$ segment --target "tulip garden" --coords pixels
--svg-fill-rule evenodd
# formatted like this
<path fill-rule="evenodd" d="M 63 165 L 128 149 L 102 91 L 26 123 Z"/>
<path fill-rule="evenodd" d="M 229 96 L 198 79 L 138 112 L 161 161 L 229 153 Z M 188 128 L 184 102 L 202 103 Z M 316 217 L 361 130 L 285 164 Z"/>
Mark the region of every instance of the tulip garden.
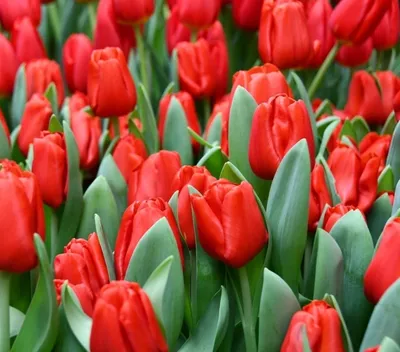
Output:
<path fill-rule="evenodd" d="M 394 0 L 0 0 L 0 352 L 92 351 L 97 352 L 400 352 L 400 121 L 400 1 Z"/>

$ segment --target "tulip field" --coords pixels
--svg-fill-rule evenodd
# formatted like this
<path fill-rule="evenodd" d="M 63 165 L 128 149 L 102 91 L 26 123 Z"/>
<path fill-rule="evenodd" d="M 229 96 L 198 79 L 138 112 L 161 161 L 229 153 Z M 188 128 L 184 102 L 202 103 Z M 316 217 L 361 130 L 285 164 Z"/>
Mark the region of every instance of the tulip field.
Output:
<path fill-rule="evenodd" d="M 0 352 L 400 352 L 400 2 L 396 0 L 0 0 Z"/>

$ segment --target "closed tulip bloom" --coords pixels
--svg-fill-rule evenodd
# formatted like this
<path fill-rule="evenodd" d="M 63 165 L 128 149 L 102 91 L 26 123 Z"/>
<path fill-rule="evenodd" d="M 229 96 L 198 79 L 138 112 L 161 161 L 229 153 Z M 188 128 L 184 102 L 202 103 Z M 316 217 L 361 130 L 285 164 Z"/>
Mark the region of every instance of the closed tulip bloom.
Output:
<path fill-rule="evenodd" d="M 152 15 L 155 9 L 155 5 L 154 0 L 136 0 L 134 3 L 129 0 L 113 0 L 113 4 L 116 16 L 118 21 L 124 24 L 135 25 L 141 24 L 146 22 Z"/>
<path fill-rule="evenodd" d="M 177 2 L 177 0 L 167 0 L 167 4 L 170 10 L 173 10 L 175 6 L 175 5 Z"/>
<path fill-rule="evenodd" d="M 373 44 L 374 48 L 378 50 L 385 50 L 394 47 L 397 43 L 399 37 L 400 25 L 400 15 L 399 2 L 396 0 L 391 0 L 391 5 L 388 11 L 386 12 L 372 36 Z"/>
<path fill-rule="evenodd" d="M 164 338 L 151 302 L 146 293 L 138 284 L 124 281 L 114 281 L 102 288 L 96 303 L 93 315 L 93 323 L 90 338 L 90 351 L 95 352 L 106 352 L 113 351 L 130 352 L 139 351 L 168 352 L 168 347 Z"/>
<path fill-rule="evenodd" d="M 373 51 L 373 43 L 371 38 L 369 38 L 362 43 L 354 45 L 350 44 L 344 45 L 340 48 L 336 57 L 336 61 L 342 65 L 346 67 L 355 67 L 366 64 L 368 62 Z"/>
<path fill-rule="evenodd" d="M 27 98 L 29 99 L 32 95 L 36 93 L 43 94 L 45 93 L 50 83 L 54 83 L 57 91 L 58 104 L 61 106 L 64 99 L 64 90 L 62 76 L 60 67 L 57 62 L 46 59 L 42 59 L 29 62 L 26 66 L 27 90 Z"/>
<path fill-rule="evenodd" d="M 168 18 L 166 22 L 166 38 L 168 53 L 171 54 L 173 50 L 174 50 L 178 43 L 183 42 L 190 42 L 191 33 L 190 29 L 180 22 L 179 17 L 179 9 L 175 6 L 171 11 Z"/>
<path fill-rule="evenodd" d="M 6 120 L 3 114 L 1 108 L 0 110 L 0 125 L 1 125 L 6 136 L 9 142 L 10 142 L 10 132 L 8 127 L 7 124 Z"/>
<path fill-rule="evenodd" d="M 11 34 L 11 42 L 15 51 L 17 58 L 19 63 L 28 63 L 28 62 L 40 59 L 44 59 L 47 57 L 45 48 L 42 40 L 38 31 L 33 24 L 29 17 L 24 17 L 15 22 Z"/>
<path fill-rule="evenodd" d="M 396 94 L 394 98 L 393 105 L 394 110 L 396 114 L 396 118 L 398 122 L 400 119 L 400 89 Z"/>
<path fill-rule="evenodd" d="M 31 143 L 33 143 L 34 139 L 40 137 L 42 131 L 44 131 L 48 129 L 51 116 L 52 116 L 52 108 L 50 103 L 43 95 L 39 94 L 34 94 L 26 104 L 24 112 L 22 116 L 21 125 L 20 131 L 18 135 L 18 145 L 20 149 L 24 156 L 28 155 L 29 148 Z"/>
<path fill-rule="evenodd" d="M 12 94 L 14 85 L 14 82 L 18 66 L 16 55 L 14 50 L 11 44 L 4 35 L 0 34 L 0 58 L 1 56 L 0 65 L 0 97 L 6 97 Z"/>
<path fill-rule="evenodd" d="M 218 17 L 221 5 L 220 0 L 208 0 L 206 3 L 202 0 L 176 0 L 176 7 L 178 8 L 180 21 L 188 27 L 193 31 L 197 31 L 209 27 L 216 21 Z"/>
<path fill-rule="evenodd" d="M 341 331 L 341 322 L 338 312 L 324 301 L 314 300 L 309 305 L 304 306 L 302 310 L 295 313 L 291 320 L 280 352 L 286 352 L 303 351 L 303 329 L 305 329 L 310 348 L 314 352 L 338 352 L 345 351 Z"/>
<path fill-rule="evenodd" d="M 271 0 L 265 0 L 263 4 L 260 26 L 258 47 L 261 58 L 266 63 L 271 63 L 282 69 L 302 67 L 306 64 L 309 58 L 313 53 L 313 44 L 307 28 L 307 22 L 304 9 L 302 3 L 292 0 L 279 1 Z"/>
<path fill-rule="evenodd" d="M 87 89 L 87 83 L 88 69 L 91 53 L 93 49 L 90 39 L 85 34 L 72 34 L 65 43 L 63 49 L 63 64 L 65 75 L 69 90 L 72 92 L 78 91 L 86 93 Z"/>
<path fill-rule="evenodd" d="M 60 133 L 50 133 L 46 131 L 42 133 L 40 138 L 35 138 L 33 143 L 34 157 L 32 168 L 33 173 L 36 175 L 43 200 L 45 203 L 53 208 L 58 208 L 65 200 L 66 196 L 67 168 L 67 156 L 64 136 Z"/>
<path fill-rule="evenodd" d="M 324 216 L 323 229 L 328 232 L 330 232 L 333 227 L 340 218 L 344 216 L 347 212 L 357 209 L 353 206 L 348 206 L 341 204 L 328 208 Z"/>
<path fill-rule="evenodd" d="M 386 161 L 388 154 L 392 138 L 391 135 L 380 135 L 375 132 L 370 132 L 363 138 L 359 145 L 359 150 L 361 154 L 361 158 L 366 161 L 374 155 L 378 156 L 380 159 L 380 163 L 379 172 L 380 174 L 386 165 Z"/>
<path fill-rule="evenodd" d="M 132 111 L 136 105 L 136 90 L 123 53 L 119 48 L 108 48 L 100 50 L 96 50 L 92 53 L 89 66 L 88 79 L 88 97 L 92 108 L 96 115 L 102 117 L 112 117 L 124 115 Z"/>
<path fill-rule="evenodd" d="M 172 188 L 173 192 L 179 191 L 178 196 L 178 219 L 179 225 L 183 238 L 184 238 L 189 249 L 194 249 L 196 244 L 195 237 L 195 231 L 193 225 L 193 220 L 189 189 L 189 185 L 193 187 L 203 195 L 216 180 L 205 167 L 190 166 L 186 165 L 181 168 L 176 175 L 172 183 Z"/>
<path fill-rule="evenodd" d="M 259 27 L 261 14 L 262 4 L 263 6 L 263 0 L 232 0 L 232 12 L 234 21 L 237 26 L 242 29 L 252 31 L 257 31 Z"/>
<path fill-rule="evenodd" d="M 54 260 L 54 270 L 57 295 L 58 300 L 60 300 L 61 287 L 64 282 L 68 280 L 68 285 L 74 290 L 81 304 L 82 308 L 87 315 L 92 316 L 94 305 L 97 297 L 102 287 L 109 283 L 108 273 L 105 261 L 99 241 L 96 233 L 91 233 L 87 240 L 81 238 L 77 239 L 72 239 L 64 249 L 64 253 L 57 255 Z"/>
<path fill-rule="evenodd" d="M 25 17 L 29 17 L 36 28 L 40 23 L 41 17 L 40 0 L 2 0 L 0 4 L 0 22 L 2 26 L 6 31 L 10 32 L 12 29 L 15 22 L 19 19 Z"/>
<path fill-rule="evenodd" d="M 113 157 L 120 171 L 127 183 L 129 182 L 129 178 L 133 171 L 137 170 L 142 164 L 147 157 L 147 153 L 146 148 L 144 142 L 140 139 L 129 134 L 119 140 L 113 152 Z"/>
<path fill-rule="evenodd" d="M 336 38 L 343 41 L 351 42 L 357 44 L 364 42 L 367 38 L 371 36 L 377 27 L 386 12 L 390 7 L 392 0 L 382 0 L 378 1 L 370 0 L 341 0 L 332 13 L 329 23 L 332 30 Z"/>
<path fill-rule="evenodd" d="M 373 155 L 368 159 L 363 161 L 358 151 L 354 148 L 341 143 L 330 155 L 328 159 L 328 164 L 335 179 L 336 188 L 341 200 L 344 205 L 352 205 L 359 209 L 365 213 L 369 210 L 376 198 L 378 182 L 380 159 L 377 155 Z"/>
<path fill-rule="evenodd" d="M 70 114 L 77 112 L 86 107 L 89 106 L 89 102 L 87 96 L 84 94 L 80 92 L 75 92 L 69 99 L 68 105 Z"/>
<path fill-rule="evenodd" d="M 201 134 L 201 129 L 196 110 L 195 104 L 193 99 L 189 93 L 182 91 L 181 92 L 169 94 L 165 95 L 160 101 L 159 106 L 159 114 L 158 127 L 161 143 L 162 145 L 163 141 L 165 128 L 165 124 L 167 119 L 168 111 L 172 98 L 177 99 L 181 105 L 184 111 L 188 126 L 194 130 L 197 134 Z M 200 148 L 199 143 L 192 138 L 192 145 L 195 151 L 198 152 Z"/>
<path fill-rule="evenodd" d="M 395 218 L 387 224 L 384 229 L 378 246 L 374 256 L 367 269 L 364 278 L 364 289 L 366 297 L 373 303 L 376 304 L 385 292 L 396 280 L 400 278 L 400 258 L 398 254 L 400 249 L 400 218 Z"/>
<path fill-rule="evenodd" d="M 297 101 L 285 95 L 278 95 L 270 99 L 267 103 L 260 104 L 255 111 L 250 134 L 249 151 L 249 159 L 252 170 L 257 175 L 265 179 L 272 179 L 281 161 L 289 150 L 299 141 L 304 138 L 306 139 L 310 155 L 311 167 L 314 166 L 315 147 L 310 120 L 304 102 L 301 100 Z"/>
<path fill-rule="evenodd" d="M 216 84 L 216 79 L 211 54 L 210 46 L 207 41 L 203 39 L 199 39 L 196 43 L 182 42 L 177 45 L 178 71 L 179 80 L 181 89 L 188 92 L 196 99 L 212 96 L 215 90 Z"/>
<path fill-rule="evenodd" d="M 163 151 L 153 154 L 143 162 L 143 164 L 130 175 L 128 191 L 128 203 L 130 204 L 137 201 L 160 197 L 165 200 L 168 201 L 172 195 L 171 188 L 171 184 L 175 175 L 179 170 L 181 166 L 181 162 L 179 154 L 175 152 L 162 150 Z"/>
<path fill-rule="evenodd" d="M 130 260 L 135 249 L 140 240 L 145 234 L 156 222 L 164 217 L 166 218 L 171 228 L 183 263 L 183 254 L 181 241 L 179 236 L 179 232 L 172 209 L 167 202 L 159 198 L 152 198 L 147 200 L 134 202 L 127 208 L 123 215 L 120 226 L 117 238 L 114 256 L 116 273 L 118 280 L 123 280 L 129 265 Z"/>

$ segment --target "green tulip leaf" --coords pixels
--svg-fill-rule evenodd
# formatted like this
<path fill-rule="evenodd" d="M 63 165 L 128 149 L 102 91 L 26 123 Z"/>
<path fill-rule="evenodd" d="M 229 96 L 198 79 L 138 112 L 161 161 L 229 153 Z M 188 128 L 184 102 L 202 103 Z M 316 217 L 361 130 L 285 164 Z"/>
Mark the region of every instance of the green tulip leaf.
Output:
<path fill-rule="evenodd" d="M 72 351 L 77 352 L 85 352 L 86 350 L 77 339 L 72 331 L 65 314 L 65 311 L 63 305 L 60 305 L 59 309 L 60 323 L 59 332 L 56 345 L 54 349 L 55 352 L 68 352 Z"/>
<path fill-rule="evenodd" d="M 16 75 L 15 80 L 12 99 L 11 102 L 11 131 L 15 128 L 20 124 L 21 120 L 27 101 L 27 90 L 26 73 L 25 64 L 22 64 L 19 68 Z"/>
<path fill-rule="evenodd" d="M 61 41 L 59 44 L 61 49 L 63 44 L 71 34 L 80 32 L 78 26 L 78 22 L 77 20 L 81 14 L 85 11 L 87 4 L 80 3 L 75 1 L 65 1 L 63 4 L 63 14 L 61 17 Z"/>
<path fill-rule="evenodd" d="M 339 135 L 339 139 L 343 139 L 341 138 L 345 136 L 350 137 L 355 141 L 357 140 L 357 137 L 352 124 L 350 121 L 351 120 L 345 120 L 343 126 Z"/>
<path fill-rule="evenodd" d="M 331 123 L 328 126 L 325 130 L 323 134 L 322 140 L 320 146 L 319 153 L 318 151 L 318 156 L 323 156 L 327 147 L 327 145 L 334 131 L 339 124 L 340 122 L 340 120 L 336 120 Z"/>
<path fill-rule="evenodd" d="M 59 111 L 58 110 L 58 103 L 57 90 L 55 85 L 54 82 L 51 82 L 47 88 L 44 94 L 45 98 L 50 102 L 52 109 L 53 114 L 58 115 Z"/>
<path fill-rule="evenodd" d="M 390 192 L 394 191 L 395 186 L 393 169 L 392 169 L 390 165 L 387 165 L 384 169 L 379 176 L 378 181 L 378 188 L 377 193 L 379 194 L 383 192 Z"/>
<path fill-rule="evenodd" d="M 11 157 L 11 147 L 10 142 L 4 129 L 3 125 L 0 122 L 0 159 L 10 159 Z"/>
<path fill-rule="evenodd" d="M 212 122 L 208 132 L 207 138 L 206 138 L 209 143 L 218 143 L 220 146 L 221 141 L 222 125 L 222 113 L 218 113 L 217 115 Z"/>
<path fill-rule="evenodd" d="M 49 126 L 48 128 L 50 132 L 55 133 L 59 132 L 61 133 L 63 132 L 63 128 L 60 122 L 56 116 L 56 115 L 53 114 L 50 119 Z"/>
<path fill-rule="evenodd" d="M 361 116 L 357 116 L 350 120 L 352 126 L 352 130 L 354 131 L 356 137 L 356 141 L 359 143 L 370 131 L 370 129 L 367 123 L 363 117 Z"/>
<path fill-rule="evenodd" d="M 20 130 L 20 125 L 18 125 L 11 133 L 10 137 L 11 141 L 11 159 L 18 163 L 22 163 L 25 161 L 25 157 L 22 153 L 18 145 L 18 137 Z"/>
<path fill-rule="evenodd" d="M 10 338 L 14 337 L 18 335 L 24 322 L 25 316 L 22 312 L 15 308 L 11 306 L 9 307 L 10 321 Z"/>
<path fill-rule="evenodd" d="M 103 227 L 100 216 L 96 213 L 94 216 L 96 232 L 98 237 L 101 248 L 105 261 L 107 267 L 108 275 L 110 281 L 116 280 L 116 278 L 114 268 L 113 251 L 112 251 L 110 243 L 107 237 L 104 232 Z"/>
<path fill-rule="evenodd" d="M 305 323 L 302 327 L 302 336 L 303 348 L 303 352 L 312 352 L 309 342 L 308 338 Z"/>
<path fill-rule="evenodd" d="M 381 131 L 381 135 L 393 135 L 394 132 L 397 124 L 396 117 L 394 112 L 392 112 L 387 119 Z"/>
<path fill-rule="evenodd" d="M 396 185 L 400 178 L 400 148 L 398 147 L 400 144 L 400 123 L 397 123 L 392 139 L 388 155 L 386 164 L 391 166 L 391 167 L 393 171 L 394 178 L 394 182 Z"/>
<path fill-rule="evenodd" d="M 170 78 L 174 85 L 175 90 L 178 91 L 180 90 L 179 78 L 178 67 L 178 58 L 177 51 L 175 48 L 172 53 L 169 68 L 170 66 Z"/>
<path fill-rule="evenodd" d="M 400 208 L 400 182 L 397 182 L 394 197 L 394 202 L 392 210 L 392 216 L 396 213 L 397 213 Z"/>
<path fill-rule="evenodd" d="M 375 201 L 367 216 L 367 222 L 369 230 L 371 234 L 374 246 L 376 244 L 384 228 L 386 223 L 391 216 L 392 206 L 388 194 L 384 193 Z"/>
<path fill-rule="evenodd" d="M 179 191 L 175 191 L 173 195 L 171 197 L 169 201 L 169 205 L 171 208 L 174 214 L 175 219 L 178 226 L 179 228 L 178 213 L 178 201 Z"/>
<path fill-rule="evenodd" d="M 326 100 L 323 100 L 315 112 L 315 116 L 316 120 L 324 114 L 331 115 L 333 114 L 332 108 L 332 104 L 328 99 L 324 99 Z"/>
<path fill-rule="evenodd" d="M 382 342 L 379 348 L 379 352 L 400 352 L 400 348 L 398 344 L 392 339 L 388 337 L 385 337 Z"/>
<path fill-rule="evenodd" d="M 187 127 L 189 135 L 202 146 L 209 149 L 214 147 L 215 146 L 211 144 L 201 136 L 195 132 L 192 128 L 188 127 Z"/>
<path fill-rule="evenodd" d="M 323 157 L 320 156 L 317 160 L 317 162 L 321 164 L 323 166 L 325 179 L 331 198 L 333 206 L 340 204 L 341 201 L 339 196 L 336 190 L 335 181 L 334 177 L 326 161 Z"/>
<path fill-rule="evenodd" d="M 318 135 L 322 138 L 325 131 L 328 126 L 331 125 L 332 122 L 336 121 L 340 121 L 340 119 L 336 116 L 329 116 L 325 118 L 318 121 L 317 122 L 317 129 Z"/>
<path fill-rule="evenodd" d="M 199 161 L 196 166 L 205 166 L 210 172 L 214 177 L 219 177 L 219 176 L 224 165 L 227 160 L 228 160 L 224 153 L 222 153 L 221 148 L 218 146 L 213 147 L 213 148 L 208 150 L 205 154 Z"/>

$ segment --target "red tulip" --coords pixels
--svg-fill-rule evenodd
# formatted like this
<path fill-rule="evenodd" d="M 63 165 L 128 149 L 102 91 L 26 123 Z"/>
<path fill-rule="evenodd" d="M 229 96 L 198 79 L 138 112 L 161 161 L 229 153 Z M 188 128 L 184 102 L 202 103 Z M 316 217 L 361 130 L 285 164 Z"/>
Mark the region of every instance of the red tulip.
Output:
<path fill-rule="evenodd" d="M 133 171 L 137 170 L 142 164 L 147 157 L 147 153 L 146 148 L 144 143 L 141 139 L 137 138 L 130 134 L 128 134 L 119 140 L 113 152 L 113 157 L 121 173 L 125 179 L 128 184 L 129 178 Z"/>
<path fill-rule="evenodd" d="M 144 23 L 151 17 L 154 11 L 155 7 L 154 0 L 137 0 L 133 3 L 129 0 L 113 0 L 113 4 L 115 12 L 117 19 L 120 23 L 132 25 L 136 25 Z"/>
<path fill-rule="evenodd" d="M 373 51 L 373 43 L 371 38 L 369 38 L 361 44 L 354 45 L 350 44 L 342 46 L 339 50 L 336 59 L 341 65 L 348 67 L 355 67 L 366 64 L 368 62 Z"/>
<path fill-rule="evenodd" d="M 161 143 L 162 145 L 164 135 L 165 125 L 167 118 L 168 111 L 172 98 L 174 98 L 178 100 L 184 110 L 188 125 L 191 128 L 198 134 L 201 134 L 201 129 L 199 121 L 197 115 L 195 104 L 193 99 L 189 93 L 181 91 L 181 92 L 170 94 L 165 95 L 160 101 L 159 106 L 159 114 L 158 127 Z M 200 147 L 199 143 L 192 138 L 192 145 L 196 153 L 199 151 Z"/>
<path fill-rule="evenodd" d="M 303 351 L 303 331 L 304 327 L 307 336 L 310 348 L 314 352 L 338 352 L 345 351 L 341 333 L 341 322 L 338 312 L 324 301 L 313 300 L 310 304 L 304 306 L 302 310 L 295 313 L 292 318 L 281 349 L 281 352 Z"/>
<path fill-rule="evenodd" d="M 188 27 L 193 31 L 197 31 L 206 28 L 210 26 L 217 20 L 219 13 L 221 5 L 220 0 L 208 0 L 205 2 L 202 0 L 176 0 L 176 7 L 178 8 L 180 21 Z"/>
<path fill-rule="evenodd" d="M 307 21 L 303 5 L 298 1 L 285 1 L 265 0 L 263 4 L 260 26 L 258 47 L 261 58 L 266 63 L 271 63 L 277 66 L 281 69 L 294 68 L 305 66 L 307 62 L 313 53 L 313 44 L 307 28 Z"/>
<path fill-rule="evenodd" d="M 364 352 L 378 352 L 380 347 L 381 346 L 375 346 L 377 347 L 373 347 L 365 349 Z"/>
<path fill-rule="evenodd" d="M 72 34 L 65 43 L 63 49 L 63 63 L 65 75 L 69 90 L 72 92 L 78 91 L 86 93 L 87 89 L 87 85 L 88 67 L 92 50 L 93 50 L 91 41 L 85 34 Z"/>
<path fill-rule="evenodd" d="M 114 281 L 103 288 L 100 293 L 94 309 L 93 318 L 93 322 L 90 340 L 90 351 L 95 352 L 122 351 L 120 352 L 137 351 L 142 351 L 167 352 L 168 348 L 159 325 L 150 300 L 144 290 L 142 290 L 138 284 L 124 281 Z"/>
<path fill-rule="evenodd" d="M 164 217 L 166 218 L 173 232 L 180 255 L 183 264 L 183 255 L 181 242 L 178 229 L 173 212 L 168 203 L 160 198 L 153 198 L 147 200 L 134 202 L 128 207 L 123 215 L 118 233 L 114 255 L 116 275 L 118 280 L 123 280 L 129 265 L 130 260 L 138 243 L 146 233 L 156 222 Z"/>
<path fill-rule="evenodd" d="M 388 11 L 386 12 L 372 36 L 373 44 L 374 48 L 378 50 L 385 50 L 394 47 L 397 43 L 399 37 L 400 25 L 400 15 L 399 2 L 396 0 L 391 0 L 391 5 Z"/>
<path fill-rule="evenodd" d="M 69 101 L 69 105 L 68 103 L 70 114 L 77 112 L 86 107 L 89 106 L 89 102 L 87 96 L 84 94 L 80 92 L 76 92 L 70 97 Z"/>
<path fill-rule="evenodd" d="M 57 91 L 58 104 L 61 106 L 64 99 L 64 90 L 62 77 L 60 68 L 57 62 L 46 59 L 43 59 L 30 62 L 26 65 L 27 91 L 27 96 L 28 100 L 34 93 L 44 94 L 50 84 L 50 83 L 54 83 Z"/>
<path fill-rule="evenodd" d="M 252 170 L 257 175 L 265 179 L 272 179 L 281 161 L 289 150 L 299 141 L 304 138 L 307 140 L 308 147 L 310 155 L 311 166 L 313 169 L 314 163 L 315 147 L 310 120 L 303 100 L 296 101 L 285 95 L 276 95 L 267 102 L 258 106 L 254 114 L 250 136 L 249 149 L 249 159 Z"/>
<path fill-rule="evenodd" d="M 53 208 L 58 208 L 64 201 L 66 197 L 67 167 L 67 156 L 64 137 L 61 133 L 50 133 L 46 131 L 42 133 L 40 138 L 35 138 L 33 143 L 34 157 L 32 168 L 33 172 L 37 177 L 41 194 L 45 203 Z"/>
<path fill-rule="evenodd" d="M 367 38 L 371 36 L 383 17 L 386 11 L 390 8 L 391 0 L 382 0 L 378 1 L 370 0 L 342 0 L 335 8 L 331 16 L 329 23 L 337 39 L 350 42 L 357 44 L 364 42 Z"/>
<path fill-rule="evenodd" d="M 153 154 L 146 159 L 141 166 L 132 173 L 129 179 L 128 196 L 128 204 L 138 201 L 147 200 L 145 199 L 160 197 L 165 200 L 168 201 L 172 195 L 171 188 L 171 184 L 174 177 L 181 167 L 181 162 L 179 154 L 175 152 L 161 150 L 160 152 Z"/>
<path fill-rule="evenodd" d="M 18 165 L 13 161 L 5 160 L 0 160 L 0 191 L 4 196 L 0 197 L 0 240 L 2 244 L 0 259 L 0 270 L 15 273 L 20 273 L 28 271 L 34 268 L 37 264 L 37 258 L 33 238 L 34 233 L 38 233 L 44 241 L 45 233 L 45 223 L 42 199 L 40 195 L 39 188 L 36 178 L 30 171 L 22 171 Z"/>
<path fill-rule="evenodd" d="M 246 30 L 253 31 L 257 31 L 259 27 L 263 0 L 232 0 L 232 12 L 235 23 L 239 28 Z"/>
<path fill-rule="evenodd" d="M 6 136 L 9 142 L 10 142 L 10 132 L 8 127 L 7 124 L 6 120 L 3 114 L 1 108 L 0 110 L 0 125 L 1 125 Z"/>
<path fill-rule="evenodd" d="M 40 0 L 2 0 L 0 4 L 0 22 L 3 28 L 7 31 L 11 31 L 15 22 L 19 19 L 26 16 L 30 18 L 35 27 L 39 25 L 41 18 Z"/>
<path fill-rule="evenodd" d="M 183 42 L 178 44 L 176 48 L 178 60 L 178 74 L 181 89 L 188 92 L 195 98 L 211 97 L 215 91 L 216 83 L 215 73 L 213 69 L 213 65 L 210 46 L 207 41 L 203 39 L 199 39 L 196 43 Z"/>
<path fill-rule="evenodd" d="M 40 137 L 42 131 L 44 131 L 48 129 L 51 116 L 52 116 L 52 108 L 50 102 L 42 95 L 38 94 L 34 94 L 27 103 L 22 117 L 20 131 L 18 135 L 18 145 L 20 149 L 24 156 L 27 156 L 29 149 L 31 143 L 33 143 L 34 139 Z"/>
<path fill-rule="evenodd" d="M 126 115 L 118 117 L 119 128 L 120 132 L 120 136 L 121 138 L 129 134 L 130 134 L 129 129 L 129 123 L 130 117 L 129 119 L 129 114 Z M 139 130 L 140 131 L 144 130 L 141 121 L 137 118 L 133 118 L 132 120 L 133 122 Z M 109 134 L 111 139 L 115 138 L 114 129 L 114 128 L 113 124 L 110 124 L 108 130 L 109 128 Z"/>
<path fill-rule="evenodd" d="M 373 303 L 376 304 L 385 292 L 396 280 L 400 278 L 400 258 L 398 255 L 400 248 L 400 218 L 395 218 L 386 225 L 381 236 L 381 239 L 376 250 L 375 254 L 366 271 L 364 278 L 364 289 L 366 297 Z"/>
<path fill-rule="evenodd" d="M 168 53 L 171 54 L 173 50 L 174 50 L 178 43 L 183 42 L 189 42 L 191 35 L 190 29 L 180 22 L 179 17 L 179 9 L 175 6 L 171 11 L 168 18 L 166 22 L 166 38 Z"/>
<path fill-rule="evenodd" d="M 393 101 L 393 107 L 396 114 L 396 118 L 398 122 L 400 119 L 400 89 L 396 94 Z"/>
<path fill-rule="evenodd" d="M 340 144 L 330 155 L 328 159 L 328 164 L 335 179 L 336 188 L 341 200 L 344 205 L 352 205 L 359 209 L 364 213 L 369 210 L 376 198 L 377 192 L 377 187 L 378 173 L 380 162 L 380 157 L 373 155 L 367 160 L 363 161 L 357 150 L 344 144 Z"/>
<path fill-rule="evenodd" d="M 7 96 L 11 95 L 13 91 L 14 81 L 18 67 L 16 55 L 12 46 L 5 36 L 0 33 L 0 58 L 1 56 L 0 65 L 0 97 Z"/>
<path fill-rule="evenodd" d="M 88 240 L 82 239 L 72 239 L 68 245 L 64 248 L 64 253 L 57 255 L 54 260 L 54 265 L 55 281 L 57 292 L 58 300 L 60 300 L 60 290 L 63 283 L 68 280 L 68 285 L 74 290 L 81 304 L 82 308 L 87 315 L 92 316 L 94 305 L 98 295 L 102 287 L 109 283 L 108 273 L 105 261 L 99 241 L 96 232 L 89 235 Z"/>
<path fill-rule="evenodd" d="M 191 205 L 189 189 L 189 185 L 193 187 L 203 195 L 216 180 L 205 167 L 189 166 L 183 166 L 177 173 L 172 183 L 172 192 L 179 191 L 178 198 L 178 220 L 180 229 L 189 249 L 195 248 L 195 232 L 193 226 L 192 208 Z"/>
<path fill-rule="evenodd" d="M 230 266 L 237 268 L 244 266 L 260 252 L 268 240 L 268 234 L 264 224 L 264 220 L 256 200 L 252 186 L 247 182 L 243 182 L 239 185 L 235 185 L 223 179 L 211 184 L 211 186 L 204 196 L 196 195 L 191 196 L 192 203 L 197 222 L 199 239 L 202 247 L 209 255 L 221 261 Z"/>
<path fill-rule="evenodd" d="M 375 132 L 369 132 L 363 139 L 360 143 L 359 148 L 360 154 L 361 152 L 361 157 L 365 162 L 373 156 L 375 155 L 379 157 L 380 161 L 379 174 L 381 173 L 385 166 L 392 138 L 391 135 L 382 135 L 382 136 Z"/>
<path fill-rule="evenodd" d="M 326 212 L 325 213 L 323 225 L 323 229 L 329 233 L 338 220 L 351 210 L 355 210 L 357 209 L 353 206 L 348 206 L 341 204 L 328 208 Z"/>
<path fill-rule="evenodd" d="M 96 50 L 92 53 L 89 66 L 87 89 L 88 89 L 88 97 L 92 108 L 96 115 L 102 117 L 114 117 L 124 115 L 132 111 L 136 104 L 136 91 L 135 86 L 127 65 L 123 52 L 118 48 L 107 48 L 100 50 Z"/>
<path fill-rule="evenodd" d="M 172 11 L 174 9 L 175 5 L 177 2 L 177 0 L 167 0 L 167 4 L 170 10 Z"/>
<path fill-rule="evenodd" d="M 15 21 L 11 35 L 11 42 L 15 51 L 17 58 L 19 63 L 27 63 L 34 60 L 43 59 L 47 58 L 46 51 L 42 40 L 38 31 L 34 25 L 29 17 L 24 17 L 16 21 Z"/>

